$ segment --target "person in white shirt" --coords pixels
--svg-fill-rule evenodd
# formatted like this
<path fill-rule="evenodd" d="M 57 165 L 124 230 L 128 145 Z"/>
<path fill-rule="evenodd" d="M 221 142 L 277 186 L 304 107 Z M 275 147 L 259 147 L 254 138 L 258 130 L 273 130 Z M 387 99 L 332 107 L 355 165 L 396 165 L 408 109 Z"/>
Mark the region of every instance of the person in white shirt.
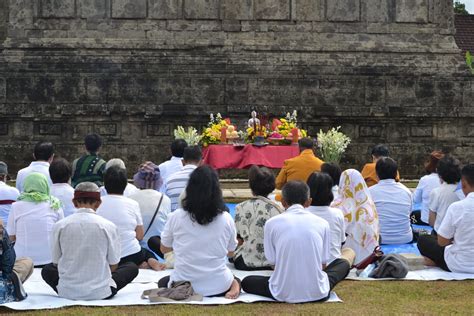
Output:
<path fill-rule="evenodd" d="M 329 264 L 331 239 L 329 224 L 323 219 L 312 214 L 305 208 L 311 204 L 310 191 L 307 185 L 300 181 L 289 181 L 282 189 L 282 204 L 287 211 L 268 220 L 264 228 L 264 247 L 267 261 L 275 267 L 271 277 L 263 276 L 249 276 L 243 279 L 242 288 L 246 293 L 264 296 L 283 302 L 292 303 L 298 303 L 318 301 L 324 301 L 328 299 L 333 288 L 348 275 L 355 256 L 355 252 L 349 249 L 344 251 L 343 258 L 337 259 Z"/>
<path fill-rule="evenodd" d="M 111 159 L 106 163 L 104 171 L 111 167 L 116 167 L 127 170 L 125 164 L 122 159 L 116 158 L 112 158 L 114 159 Z M 126 198 L 138 192 L 139 190 L 134 184 L 128 183 L 127 184 L 123 194 Z M 101 196 L 105 196 L 108 194 L 106 189 L 103 185 L 100 189 Z"/>
<path fill-rule="evenodd" d="M 447 155 L 439 161 L 437 168 L 438 173 L 441 183 L 440 187 L 434 189 L 431 193 L 429 207 L 430 212 L 429 217 L 429 224 L 435 229 L 431 232 L 435 235 L 441 224 L 448 208 L 453 203 L 459 201 L 459 197 L 456 192 L 458 184 L 461 178 L 461 174 L 460 161 L 451 156 Z"/>
<path fill-rule="evenodd" d="M 160 236 L 167 221 L 168 217 L 171 212 L 171 200 L 164 194 L 152 189 L 144 189 L 146 190 L 141 190 L 129 197 L 131 199 L 139 203 L 145 233 L 143 238 L 140 242 L 141 247 L 149 249 L 148 242 L 154 236 Z M 161 252 L 156 252 L 155 249 L 152 249 L 155 253 L 163 258 Z"/>
<path fill-rule="evenodd" d="M 329 207 L 334 198 L 332 191 L 333 183 L 331 177 L 327 174 L 322 172 L 320 173 L 312 173 L 306 184 L 310 187 L 311 205 L 306 209 L 311 213 L 320 217 L 328 222 L 330 229 L 331 240 L 330 243 L 330 253 L 329 264 L 336 259 L 341 257 L 341 252 L 342 246 L 346 241 L 344 217 L 343 212 L 339 209 Z"/>
<path fill-rule="evenodd" d="M 340 167 L 337 163 L 329 162 L 330 163 L 325 162 L 321 167 L 321 172 L 324 173 L 328 174 L 332 179 L 333 183 L 332 191 L 333 195 L 333 199 L 335 200 L 339 198 L 339 184 L 342 172 L 341 168 Z"/>
<path fill-rule="evenodd" d="M 474 232 L 473 228 L 474 220 L 474 164 L 469 164 L 464 167 L 461 172 L 462 176 L 461 180 L 462 184 L 462 188 L 466 198 L 450 205 L 442 222 L 439 228 L 437 237 L 432 235 L 419 236 L 418 247 L 421 253 L 425 258 L 425 264 L 433 266 L 438 266 L 444 270 L 459 273 L 474 273 Z"/>
<path fill-rule="evenodd" d="M 195 291 L 204 296 L 224 296 L 229 299 L 236 299 L 240 293 L 240 281 L 234 277 L 231 271 L 227 266 L 228 257 L 232 256 L 237 244 L 235 224 L 224 203 L 217 173 L 210 166 L 200 166 L 192 173 L 186 191 L 186 197 L 183 202 L 183 207 L 170 214 L 169 218 L 161 235 L 161 251 L 165 254 L 174 250 L 175 261 L 174 268 L 170 276 L 160 279 L 157 285 L 161 288 L 166 288 L 176 281 L 190 281 Z"/>
<path fill-rule="evenodd" d="M 8 167 L 6 163 L 0 160 L 0 218 L 5 224 L 9 222 L 8 221 L 9 214 L 11 210 L 11 206 L 17 199 L 19 195 L 19 191 L 15 188 L 7 185 L 8 173 Z"/>
<path fill-rule="evenodd" d="M 52 239 L 52 263 L 45 266 L 41 272 L 43 280 L 61 297 L 74 300 L 95 300 L 108 299 L 116 295 L 118 291 L 131 282 L 138 274 L 138 266 L 131 262 L 118 265 L 121 255 L 119 236 L 116 226 L 111 222 L 99 216 L 95 212 L 101 203 L 101 199 L 98 186 L 91 182 L 82 182 L 76 186 L 73 202 L 78 210 L 66 219 L 60 221 L 53 226 Z"/>
<path fill-rule="evenodd" d="M 8 222 L 7 229 L 10 235 L 10 239 L 15 242 L 14 248 L 16 253 L 19 257 L 28 257 L 32 259 L 36 267 L 51 263 L 51 254 L 50 249 L 51 241 L 50 236 L 53 225 L 64 217 L 60 201 L 54 197 L 50 195 L 50 189 L 46 177 L 42 174 L 34 172 L 28 175 L 24 182 L 24 191 L 20 195 L 17 202 L 13 203 Z"/>
<path fill-rule="evenodd" d="M 183 160 L 182 162 L 184 166 L 182 167 L 180 171 L 176 172 L 168 177 L 164 184 L 164 193 L 170 198 L 171 202 L 171 210 L 172 212 L 179 207 L 179 198 L 181 194 L 185 189 L 189 179 L 190 175 L 201 163 L 202 158 L 202 154 L 201 150 L 199 146 L 189 146 L 184 149 Z"/>
<path fill-rule="evenodd" d="M 51 187 L 51 195 L 57 198 L 61 201 L 62 208 L 65 216 L 66 217 L 73 214 L 76 209 L 72 201 L 74 196 L 74 190 L 70 184 L 71 177 L 72 173 L 72 168 L 68 161 L 62 158 L 56 158 L 51 164 L 49 168 L 49 172 L 53 183 Z"/>
<path fill-rule="evenodd" d="M 175 139 L 171 144 L 170 148 L 172 156 L 169 160 L 162 163 L 158 166 L 159 168 L 161 178 L 163 182 L 159 192 L 164 192 L 165 186 L 164 188 L 164 183 L 167 181 L 168 177 L 177 172 L 181 170 L 183 166 L 182 159 L 184 154 L 184 150 L 187 146 L 186 140 L 181 139 Z"/>
<path fill-rule="evenodd" d="M 54 145 L 50 142 L 46 142 L 40 141 L 35 145 L 34 150 L 33 158 L 35 159 L 29 166 L 18 171 L 16 179 L 16 187 L 20 193 L 24 191 L 24 182 L 26 178 L 30 173 L 37 172 L 43 174 L 47 179 L 49 187 L 52 183 L 49 173 L 49 168 L 50 164 L 54 158 Z"/>
<path fill-rule="evenodd" d="M 405 186 L 395 180 L 398 172 L 398 165 L 391 157 L 382 157 L 377 161 L 376 168 L 376 172 L 379 182 L 375 185 L 369 188 L 369 191 L 375 204 L 379 219 L 380 224 L 381 244 L 401 244 L 410 243 L 416 240 L 411 225 L 410 216 L 412 208 L 412 195 L 410 190 Z"/>
<path fill-rule="evenodd" d="M 434 151 L 430 154 L 429 161 L 425 165 L 425 169 L 428 174 L 421 178 L 413 195 L 413 208 L 415 208 L 415 205 L 419 205 L 419 212 L 414 209 L 412 213 L 412 219 L 415 218 L 416 224 L 424 225 L 428 225 L 429 219 L 429 209 L 430 195 L 432 190 L 440 186 L 441 184 L 439 177 L 436 171 L 439 160 L 443 158 L 444 154 L 440 151 Z"/>
<path fill-rule="evenodd" d="M 117 226 L 119 233 L 121 245 L 121 259 L 120 264 L 128 262 L 133 262 L 141 268 L 151 268 L 158 271 L 164 269 L 164 265 L 158 262 L 153 253 L 148 250 L 141 247 L 139 241 L 143 239 L 144 233 L 143 221 L 141 216 L 139 204 L 135 201 L 124 196 L 123 193 L 127 184 L 127 177 L 126 170 L 115 166 L 107 168 L 104 175 L 104 184 L 107 191 L 108 195 L 102 197 L 102 202 L 97 211 L 97 214 L 112 222 Z"/>

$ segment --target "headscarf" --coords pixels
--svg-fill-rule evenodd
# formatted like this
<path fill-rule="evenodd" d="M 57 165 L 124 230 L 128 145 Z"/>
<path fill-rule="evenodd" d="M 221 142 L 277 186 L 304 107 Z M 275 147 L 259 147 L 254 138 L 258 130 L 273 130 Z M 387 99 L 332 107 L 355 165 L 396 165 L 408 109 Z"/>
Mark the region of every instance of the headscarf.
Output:
<path fill-rule="evenodd" d="M 57 212 L 61 206 L 61 202 L 56 198 L 50 195 L 50 190 L 49 185 L 47 179 L 43 174 L 34 172 L 27 176 L 24 183 L 24 191 L 20 195 L 17 200 L 22 201 L 37 203 L 48 201 L 50 203 L 50 207 Z"/>
<path fill-rule="evenodd" d="M 341 175 L 339 186 L 339 196 L 332 204 L 333 207 L 341 209 L 344 215 L 346 227 L 347 241 L 345 246 L 352 249 L 356 252 L 356 264 L 370 255 L 378 244 L 379 232 L 379 223 L 376 208 L 366 184 L 360 172 L 354 169 L 349 169 L 344 171 Z"/>
<path fill-rule="evenodd" d="M 159 190 L 163 182 L 160 173 L 159 167 L 152 162 L 148 161 L 140 165 L 138 172 L 133 176 L 134 183 L 138 188 L 143 189 L 150 189 Z"/>

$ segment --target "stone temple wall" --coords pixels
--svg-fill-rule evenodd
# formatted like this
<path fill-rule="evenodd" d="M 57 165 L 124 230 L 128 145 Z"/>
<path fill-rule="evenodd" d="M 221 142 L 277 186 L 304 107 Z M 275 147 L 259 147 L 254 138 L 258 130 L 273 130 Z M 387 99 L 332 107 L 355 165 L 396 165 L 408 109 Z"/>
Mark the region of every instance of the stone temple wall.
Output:
<path fill-rule="evenodd" d="M 339 125 L 354 140 L 343 162 L 346 167 L 360 167 L 369 158 L 368 151 L 376 143 L 389 143 L 393 156 L 402 165 L 402 176 L 408 178 L 421 175 L 423 158 L 432 150 L 439 148 L 452 152 L 466 162 L 473 159 L 474 113 L 474 81 L 464 64 L 454 41 L 452 1 L 437 0 L 0 0 L 0 48 L 0 160 L 9 161 L 13 172 L 30 161 L 32 144 L 39 139 L 49 139 L 57 144 L 57 152 L 71 160 L 82 150 L 83 135 L 94 130 L 106 138 L 103 154 L 106 158 L 125 157 L 131 170 L 143 160 L 161 161 L 167 154 L 167 146 L 176 125 L 202 126 L 207 122 L 209 113 L 218 112 L 244 122 L 252 106 L 262 113 L 281 115 L 294 109 L 298 110 L 302 125 L 313 135 L 321 129 Z"/>

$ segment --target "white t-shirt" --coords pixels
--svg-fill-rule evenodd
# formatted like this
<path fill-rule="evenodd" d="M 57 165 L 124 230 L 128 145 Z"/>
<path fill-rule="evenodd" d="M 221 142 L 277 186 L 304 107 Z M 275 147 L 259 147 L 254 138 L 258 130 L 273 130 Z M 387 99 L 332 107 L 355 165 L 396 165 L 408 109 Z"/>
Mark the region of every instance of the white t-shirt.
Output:
<path fill-rule="evenodd" d="M 441 236 L 447 239 L 453 239 L 453 243 L 445 248 L 444 257 L 448 267 L 452 272 L 463 273 L 474 273 L 474 193 L 469 193 L 466 198 L 450 205 L 441 224 L 437 233 Z"/>
<path fill-rule="evenodd" d="M 430 211 L 436 213 L 436 219 L 433 227 L 437 232 L 441 224 L 448 208 L 452 203 L 459 201 L 458 195 L 456 194 L 457 184 L 448 184 L 443 182 L 440 186 L 432 191 L 430 197 L 430 202 L 429 207 Z"/>
<path fill-rule="evenodd" d="M 420 180 L 416 189 L 413 195 L 413 204 L 421 204 L 421 220 L 426 223 L 430 222 L 429 221 L 429 209 L 430 195 L 433 189 L 437 188 L 441 185 L 441 181 L 437 173 L 431 173 L 431 174 L 423 176 Z"/>
<path fill-rule="evenodd" d="M 164 162 L 159 165 L 160 175 L 163 181 L 163 183 L 160 189 L 160 192 L 164 192 L 165 186 L 165 184 L 169 176 L 179 171 L 183 168 L 182 158 L 172 156 L 170 160 Z"/>
<path fill-rule="evenodd" d="M 336 208 L 332 208 L 327 206 L 311 206 L 306 209 L 313 214 L 320 217 L 328 222 L 330 229 L 331 239 L 330 254 L 329 263 L 330 263 L 341 256 L 341 252 L 342 244 L 346 241 L 345 229 L 344 216 L 341 210 Z"/>
<path fill-rule="evenodd" d="M 51 188 L 52 182 L 49 173 L 49 168 L 50 164 L 48 162 L 42 161 L 33 161 L 35 162 L 31 162 L 29 166 L 20 170 L 19 171 L 17 175 L 16 182 L 16 188 L 20 191 L 18 192 L 23 192 L 24 181 L 26 177 L 30 174 L 34 172 L 40 173 L 46 176 L 49 185 Z"/>
<path fill-rule="evenodd" d="M 128 183 L 123 193 L 123 196 L 128 197 L 140 191 L 135 185 Z M 103 187 L 100 187 L 100 191 L 101 197 L 108 195 L 107 191 L 105 188 L 105 186 L 101 186 Z"/>
<path fill-rule="evenodd" d="M 7 228 L 9 235 L 16 235 L 16 241 L 14 247 L 17 258 L 22 257 L 28 257 L 32 259 L 35 265 L 44 265 L 52 262 L 51 257 L 51 234 L 54 224 L 64 217 L 62 208 L 56 211 L 51 208 L 49 201 L 37 203 L 23 201 L 19 201 L 12 204 L 12 207 L 8 222 Z"/>
<path fill-rule="evenodd" d="M 329 263 L 331 238 L 329 224 L 321 218 L 312 214 L 300 205 L 293 205 L 283 213 L 272 218 L 267 221 L 264 228 L 264 244 L 265 256 L 270 264 L 275 265 L 275 269 L 269 280 L 269 288 L 274 298 L 280 301 L 291 303 L 297 303 L 315 301 L 325 298 L 329 295 L 330 288 L 327 274 L 322 269 L 322 265 Z"/>
<path fill-rule="evenodd" d="M 108 195 L 101 198 L 102 203 L 98 209 L 97 214 L 107 219 L 116 225 L 119 233 L 121 244 L 121 258 L 134 254 L 140 251 L 141 249 L 139 242 L 136 238 L 136 228 L 143 225 L 139 204 L 135 201 L 121 195 Z"/>
<path fill-rule="evenodd" d="M 72 201 L 74 197 L 74 190 L 70 184 L 66 183 L 55 183 L 57 184 L 52 184 L 50 194 L 55 197 L 59 199 L 61 202 L 64 213 L 65 218 L 66 217 L 75 213 L 76 209 Z"/>
<path fill-rule="evenodd" d="M 169 215 L 171 211 L 171 203 L 169 198 L 165 195 L 152 189 L 144 189 L 146 190 L 141 190 L 129 197 L 137 202 L 138 202 L 143 220 L 144 232 L 148 229 L 152 218 L 158 206 L 161 197 L 163 197 L 160 207 L 151 227 L 140 243 L 141 247 L 148 249 L 147 240 L 153 236 L 161 236 L 161 234 L 167 221 Z"/>
<path fill-rule="evenodd" d="M 176 172 L 168 177 L 168 178 L 164 184 L 164 188 L 163 190 L 168 197 L 170 198 L 171 202 L 171 211 L 175 210 L 179 207 L 181 207 L 180 203 L 180 196 L 185 190 L 191 174 L 198 166 L 191 164 L 187 164 L 189 165 L 184 166 L 180 171 Z"/>
<path fill-rule="evenodd" d="M 170 214 L 164 230 L 161 235 L 161 242 L 163 246 L 173 248 L 175 257 L 175 265 L 170 277 L 170 284 L 174 281 L 190 281 L 195 291 L 205 296 L 217 295 L 226 292 L 230 287 L 233 281 L 234 277 L 231 271 L 226 264 L 228 261 L 227 256 L 228 252 L 236 250 L 237 245 L 236 232 L 234 221 L 229 213 L 224 212 L 215 217 L 213 221 L 206 225 L 201 225 L 191 219 L 190 214 L 181 208 Z"/>
<path fill-rule="evenodd" d="M 97 215 L 93 210 L 81 208 L 77 212 L 53 225 L 52 246 L 52 262 L 58 264 L 59 282 L 57 288 L 60 297 L 76 300 L 99 300 L 112 295 L 110 287 L 118 287 L 111 275 L 110 265 L 118 264 L 120 260 L 120 243 L 116 226 L 111 222 Z"/>
<path fill-rule="evenodd" d="M 0 201 L 16 201 L 19 195 L 19 191 L 15 188 L 8 185 L 2 181 L 0 181 Z M 0 204 L 0 218 L 2 219 L 4 226 L 6 226 L 8 222 L 8 217 L 11 210 L 11 204 Z"/>
<path fill-rule="evenodd" d="M 369 188 L 369 191 L 374 201 L 379 218 L 381 235 L 383 244 L 404 244 L 413 241 L 413 234 L 410 221 L 410 216 L 412 208 L 412 196 L 411 192 L 406 186 L 392 179 L 380 180 L 379 183 Z"/>

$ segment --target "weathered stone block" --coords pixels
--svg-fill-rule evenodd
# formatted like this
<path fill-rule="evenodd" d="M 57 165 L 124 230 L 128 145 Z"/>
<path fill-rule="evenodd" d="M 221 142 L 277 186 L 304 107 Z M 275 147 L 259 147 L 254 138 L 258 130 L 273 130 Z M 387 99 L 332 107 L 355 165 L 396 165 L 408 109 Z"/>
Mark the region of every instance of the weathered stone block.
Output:
<path fill-rule="evenodd" d="M 60 123 L 46 122 L 44 123 L 39 123 L 37 127 L 37 128 L 39 135 L 61 135 L 62 133 L 62 126 Z"/>
<path fill-rule="evenodd" d="M 376 106 L 384 105 L 386 100 L 386 92 L 385 81 L 381 80 L 370 80 L 366 83 L 365 90 L 365 105 L 369 105 Z"/>
<path fill-rule="evenodd" d="M 253 0 L 221 0 L 221 11 L 222 13 L 221 18 L 227 20 L 253 20 Z"/>
<path fill-rule="evenodd" d="M 153 19 L 178 19 L 182 18 L 183 14 L 182 10 L 183 6 L 183 0 L 149 0 L 148 8 L 149 12 L 148 16 Z"/>
<path fill-rule="evenodd" d="M 112 18 L 128 18 L 126 19 L 135 18 L 146 18 L 147 13 L 146 11 L 147 5 L 146 0 L 112 0 Z"/>
<path fill-rule="evenodd" d="M 255 18 L 258 20 L 290 20 L 290 0 L 254 0 L 255 9 Z"/>
<path fill-rule="evenodd" d="M 299 21 L 322 21 L 324 18 L 324 0 L 292 0 L 292 19 Z"/>
<path fill-rule="evenodd" d="M 8 123 L 0 123 L 0 135 L 5 136 L 3 135 L 8 135 L 9 126 Z"/>
<path fill-rule="evenodd" d="M 117 135 L 117 124 L 113 123 L 108 124 L 104 124 L 98 123 L 99 124 L 94 124 L 94 128 L 97 133 L 101 135 L 108 136 L 113 136 Z"/>
<path fill-rule="evenodd" d="M 349 22 L 360 21 L 360 0 L 332 0 L 327 2 L 327 19 L 330 21 Z"/>
<path fill-rule="evenodd" d="M 376 125 L 369 125 L 371 126 L 365 125 L 367 126 L 360 126 L 359 129 L 359 137 L 385 137 L 385 130 L 384 126 Z"/>
<path fill-rule="evenodd" d="M 1 78 L 0 79 L 0 103 L 2 103 L 6 101 L 6 83 L 5 79 Z"/>
<path fill-rule="evenodd" d="M 70 18 L 74 17 L 75 13 L 75 5 L 74 0 L 41 0 L 41 16 L 45 18 Z"/>
<path fill-rule="evenodd" d="M 369 22 L 381 23 L 385 23 L 390 21 L 391 16 L 393 16 L 395 11 L 395 0 L 367 0 L 363 2 L 365 8 L 366 16 L 366 21 Z"/>
<path fill-rule="evenodd" d="M 147 136 L 169 136 L 170 134 L 171 129 L 169 124 L 148 124 L 147 127 Z"/>
<path fill-rule="evenodd" d="M 410 135 L 413 137 L 432 137 L 433 135 L 433 126 L 421 125 L 417 125 L 415 126 L 411 126 L 410 129 Z"/>
<path fill-rule="evenodd" d="M 428 23 L 428 0 L 397 0 L 396 3 L 396 22 L 419 23 Z"/>
<path fill-rule="evenodd" d="M 219 0 L 184 0 L 184 12 L 185 18 L 190 19 L 219 19 L 219 4 L 220 4 Z"/>
<path fill-rule="evenodd" d="M 78 13 L 81 18 L 94 19 L 98 19 L 105 18 L 107 13 L 107 0 L 77 0 Z"/>

